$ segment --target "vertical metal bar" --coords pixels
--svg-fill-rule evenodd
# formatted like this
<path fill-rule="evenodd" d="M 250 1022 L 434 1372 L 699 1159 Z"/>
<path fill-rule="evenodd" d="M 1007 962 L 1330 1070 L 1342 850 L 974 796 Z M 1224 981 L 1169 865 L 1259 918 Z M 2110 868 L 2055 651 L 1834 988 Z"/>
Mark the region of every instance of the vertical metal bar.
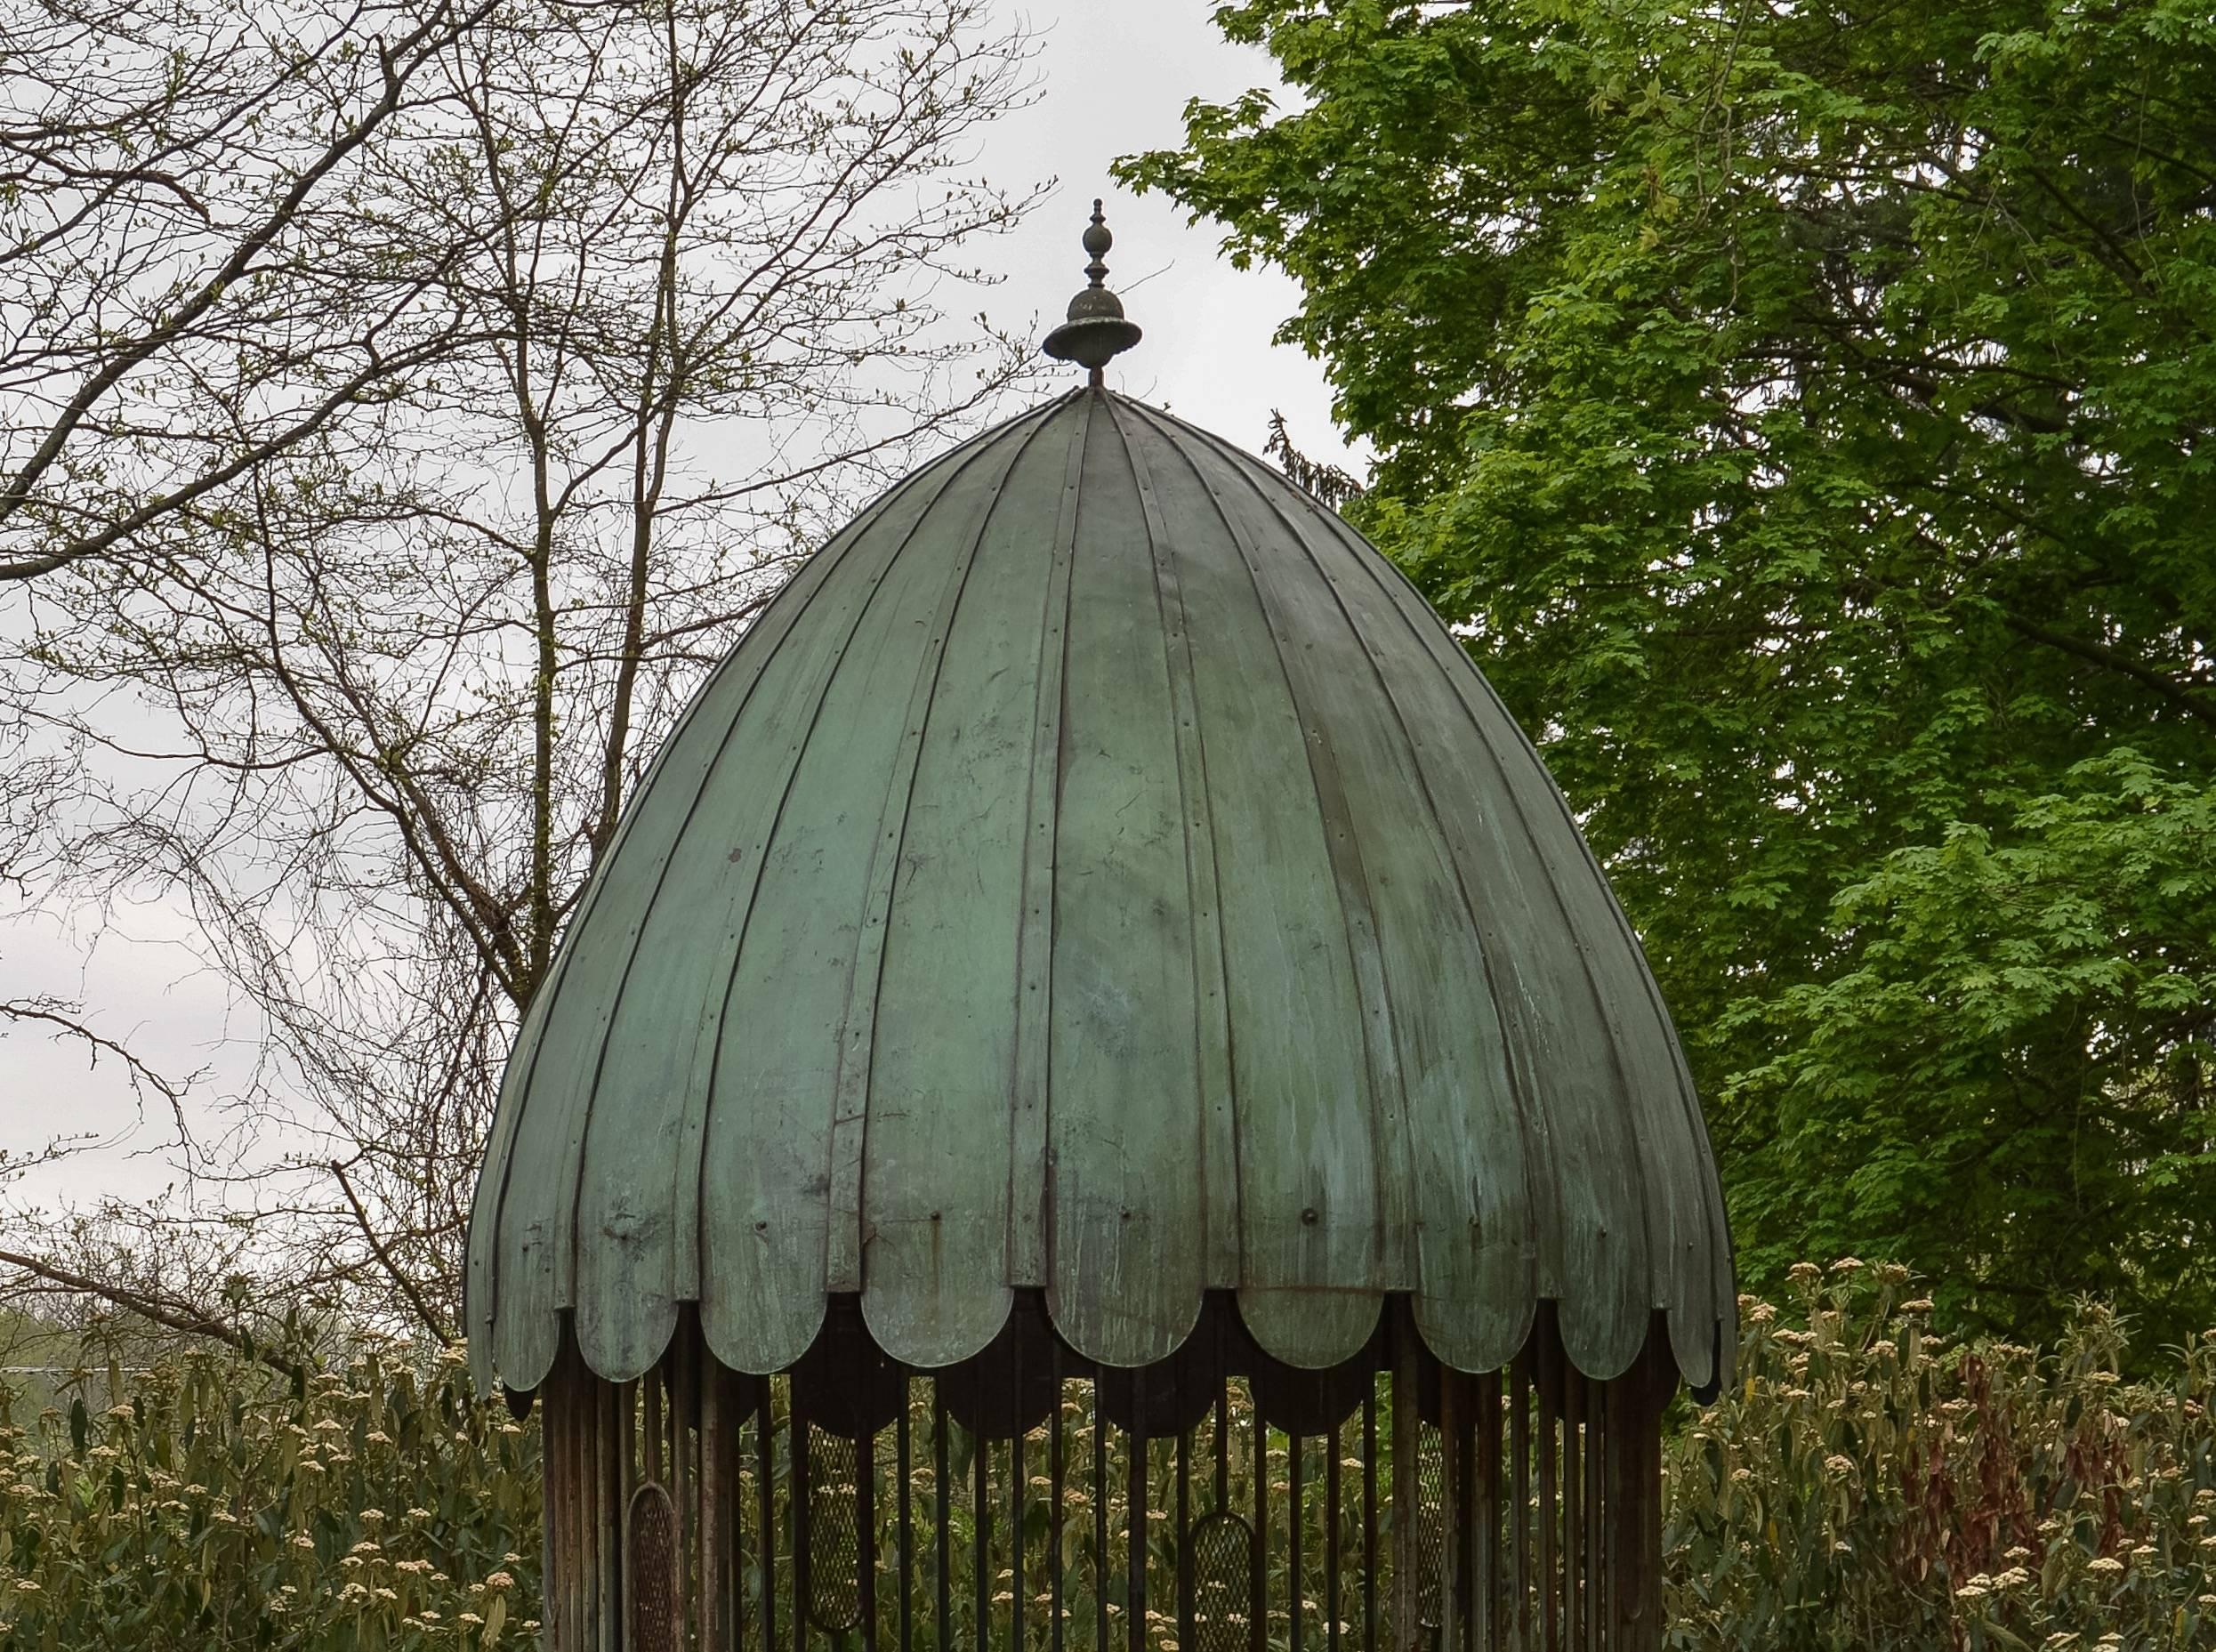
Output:
<path fill-rule="evenodd" d="M 802 1652 L 807 1644 L 814 1555 L 813 1514 L 811 1491 L 813 1479 L 812 1438 L 815 1424 L 802 1418 L 796 1409 L 788 1413 L 787 1430 L 788 1455 L 787 1481 L 788 1521 L 791 1532 L 793 1594 L 791 1637 L 795 1652 Z"/>
<path fill-rule="evenodd" d="M 1529 1343 L 1511 1365 L 1509 1423 L 1511 1451 L 1510 1483 L 1507 1488 L 1515 1625 L 1519 1648 L 1529 1648 L 1533 1636 L 1532 1585 L 1529 1503 L 1532 1472 L 1530 1430 L 1532 1374 Z"/>
<path fill-rule="evenodd" d="M 595 1579 L 592 1551 L 597 1533 L 591 1501 L 597 1487 L 591 1391 L 596 1381 L 580 1358 L 572 1369 L 573 1383 L 564 1406 L 569 1414 L 569 1450 L 573 1463 L 573 1505 L 567 1520 L 569 1556 L 577 1574 L 568 1589 L 573 1614 L 575 1645 L 586 1649 L 596 1628 L 597 1607 L 592 1586 Z"/>
<path fill-rule="evenodd" d="M 585 1518 L 592 1525 L 592 1544 L 599 1557 L 599 1584 L 592 1602 L 591 1644 L 602 1652 L 616 1652 L 623 1644 L 623 1441 L 618 1434 L 620 1414 L 612 1387 L 596 1382 L 592 1396 L 592 1462 L 594 1465 L 594 1503 Z"/>
<path fill-rule="evenodd" d="M 762 1652 L 777 1652 L 775 1552 L 777 1546 L 774 1487 L 774 1410 L 778 1387 L 774 1380 L 763 1380 L 756 1430 L 758 1529 L 757 1542 Z"/>
<path fill-rule="evenodd" d="M 1024 1615 L 1027 1599 L 1024 1548 L 1024 1519 L 1027 1490 L 1024 1455 L 1024 1439 L 1020 1415 L 1010 1445 L 1011 1587 L 1011 1626 L 1010 1644 L 1012 1652 L 1024 1652 Z M 1015 1388 L 1021 1393 L 1020 1352 L 1017 1364 Z"/>
<path fill-rule="evenodd" d="M 1326 1470 L 1326 1513 L 1324 1561 L 1326 1583 L 1326 1652 L 1342 1652 L 1342 1423 L 1335 1423 L 1327 1438 Z"/>
<path fill-rule="evenodd" d="M 561 1592 L 571 1646 L 584 1652 L 589 1630 L 585 1575 L 587 1560 L 586 1531 L 590 1521 L 585 1503 L 592 1477 L 586 1426 L 586 1394 L 592 1377 L 579 1357 L 571 1360 L 563 1398 L 565 1419 L 563 1450 L 568 1489 L 563 1522 L 566 1576 L 562 1579 Z"/>
<path fill-rule="evenodd" d="M 1129 1519 L 1129 1556 L 1125 1593 L 1126 1636 L 1129 1652 L 1148 1652 L 1146 1632 L 1148 1548 L 1148 1506 L 1149 1493 L 1148 1449 L 1143 1374 L 1134 1374 L 1132 1427 L 1127 1440 L 1127 1499 Z"/>
<path fill-rule="evenodd" d="M 1661 1645 L 1659 1584 L 1660 1522 L 1659 1491 L 1659 1384 L 1656 1345 L 1651 1342 L 1629 1372 L 1610 1382 L 1608 1480 L 1609 1543 L 1614 1602 L 1610 1652 L 1655 1652 Z"/>
<path fill-rule="evenodd" d="M 1092 1430 L 1093 1433 L 1093 1536 L 1095 1628 L 1094 1652 L 1106 1652 L 1108 1646 L 1108 1487 L 1107 1442 L 1108 1420 L 1100 1402 L 1100 1382 L 1097 1374 L 1093 1385 Z"/>
<path fill-rule="evenodd" d="M 1558 1465 L 1559 1353 L 1551 1336 L 1538 1340 L 1538 1500 L 1540 1603 L 1545 1652 L 1561 1652 L 1559 1599 L 1560 1547 L 1558 1526 Z"/>
<path fill-rule="evenodd" d="M 1584 1640 L 1592 1652 L 1600 1652 L 1608 1608 L 1607 1575 L 1607 1538 L 1602 1531 L 1602 1513 L 1609 1502 L 1600 1472 L 1608 1458 L 1601 1438 L 1607 1429 L 1607 1391 L 1596 1381 L 1584 1385 Z"/>
<path fill-rule="evenodd" d="M 672 1401 L 670 1411 L 673 1510 L 674 1514 L 678 1582 L 677 1627 L 681 1645 L 691 1639 L 688 1630 L 697 1625 L 697 1570 L 694 1563 L 697 1528 L 694 1504 L 698 1478 L 692 1448 L 693 1410 L 697 1398 L 697 1373 L 692 1343 L 681 1329 L 665 1353 L 665 1368 L 672 1373 Z"/>
<path fill-rule="evenodd" d="M 1422 1559 L 1418 1548 L 1421 1495 L 1418 1476 L 1421 1438 L 1414 1335 L 1402 1302 L 1395 1300 L 1390 1342 L 1392 1359 L 1390 1424 L 1392 1461 L 1392 1588 L 1388 1630 L 1392 1652 L 1414 1652 L 1422 1646 L 1418 1592 Z"/>
<path fill-rule="evenodd" d="M 1269 1473 L 1267 1451 L 1268 1430 L 1253 1386 L 1250 1381 L 1249 1397 L 1253 1411 L 1253 1473 L 1254 1494 L 1253 1533 L 1250 1561 L 1250 1647 L 1253 1652 L 1263 1652 L 1267 1645 Z"/>
<path fill-rule="evenodd" d="M 1465 1373 L 1460 1378 L 1463 1409 L 1463 1485 L 1461 1546 L 1464 1569 L 1463 1610 L 1465 1622 L 1464 1652 L 1484 1652 L 1479 1635 L 1478 1600 L 1486 1578 L 1479 1566 L 1479 1438 L 1481 1392 L 1476 1377 Z"/>
<path fill-rule="evenodd" d="M 567 1559 L 567 1524 L 574 1495 L 567 1445 L 568 1421 L 565 1403 L 566 1368 L 560 1355 L 544 1386 L 543 1400 L 545 1406 L 544 1453 L 544 1503 L 543 1574 L 548 1652 L 576 1652 L 561 1592 Z"/>
<path fill-rule="evenodd" d="M 1448 1576 L 1446 1592 L 1448 1629 L 1442 1640 L 1448 1652 L 1475 1652 L 1471 1636 L 1474 1568 L 1471 1564 L 1474 1520 L 1475 1420 L 1472 1413 L 1473 1386 L 1465 1373 L 1441 1367 L 1442 1422 L 1448 1468 L 1446 1527 L 1444 1548 Z"/>
<path fill-rule="evenodd" d="M 1483 1652 L 1500 1652 L 1507 1636 L 1500 1608 L 1503 1569 L 1501 1549 L 1502 1506 L 1501 1465 L 1502 1376 L 1498 1371 L 1481 1375 L 1475 1383 L 1476 1467 L 1476 1510 L 1473 1521 L 1476 1611 L 1475 1637 Z"/>
<path fill-rule="evenodd" d="M 576 1571 L 567 1590 L 574 1616 L 575 1642 L 580 1648 L 588 1648 L 594 1623 L 591 1598 L 591 1539 L 594 1534 L 589 1509 L 595 1479 L 590 1423 L 589 1386 L 593 1379 L 580 1359 L 574 1372 L 575 1384 L 565 1405 L 570 1414 L 568 1448 L 573 1463 L 573 1506 L 566 1521 L 570 1559 Z"/>
<path fill-rule="evenodd" d="M 1066 1454 L 1064 1419 L 1065 1388 L 1059 1375 L 1054 1387 L 1054 1400 L 1050 1418 L 1049 1469 L 1051 1514 L 1049 1525 L 1050 1652 L 1063 1652 L 1063 1536 L 1065 1518 Z"/>
<path fill-rule="evenodd" d="M 699 1493 L 696 1527 L 699 1543 L 697 1571 L 701 1597 L 699 1628 L 702 1652 L 729 1652 L 731 1639 L 727 1566 L 729 1547 L 725 1528 L 730 1490 L 727 1475 L 726 1392 L 729 1376 L 719 1366 L 706 1364 L 700 1373 Z"/>
<path fill-rule="evenodd" d="M 1587 1571 L 1583 1490 L 1583 1429 L 1584 1418 L 1584 1377 L 1565 1362 L 1564 1379 L 1562 1490 L 1563 1495 L 1564 1586 L 1565 1641 L 1573 1650 L 1584 1647 L 1584 1596 Z"/>
<path fill-rule="evenodd" d="M 858 1444 L 856 1499 L 858 1590 L 860 1616 L 861 1643 L 864 1648 L 874 1648 L 877 1640 L 876 1584 L 877 1559 L 876 1482 L 878 1430 L 866 1430 Z"/>
<path fill-rule="evenodd" d="M 618 1386 L 598 1384 L 592 1400 L 598 1422 L 597 1458 L 600 1467 L 600 1490 L 592 1518 L 597 1527 L 601 1574 L 596 1645 L 600 1652 L 618 1652 L 624 1584 L 620 1539 L 624 1491 L 628 1468 L 626 1416 Z"/>
<path fill-rule="evenodd" d="M 1373 1375 L 1362 1400 L 1363 1456 L 1362 1513 L 1362 1581 L 1364 1644 L 1365 1652 L 1380 1652 L 1377 1633 L 1377 1474 L 1379 1447 L 1376 1411 L 1375 1379 Z"/>
<path fill-rule="evenodd" d="M 1455 1386 L 1456 1374 L 1427 1352 L 1423 1358 L 1433 1361 L 1438 1387 L 1438 1448 L 1442 1469 L 1437 1518 L 1440 1524 L 1430 1563 L 1437 1571 L 1431 1584 L 1437 1593 L 1438 1618 L 1433 1643 L 1439 1652 L 1459 1652 L 1460 1566 L 1457 1536 L 1461 1529 L 1458 1515 L 1462 1474 L 1459 1395 Z"/>
<path fill-rule="evenodd" d="M 558 1379 L 552 1374 L 541 1387 L 544 1517 L 542 1523 L 542 1585 L 546 1608 L 543 1613 L 546 1632 L 546 1652 L 569 1652 L 561 1643 L 562 1629 L 555 1605 L 560 1574 L 561 1503 L 566 1493 L 560 1468 L 560 1415 Z"/>
<path fill-rule="evenodd" d="M 932 1378 L 934 1478 L 934 1520 L 937 1557 L 936 1579 L 936 1628 L 938 1652 L 952 1652 L 951 1605 L 951 1495 L 949 1487 L 948 1422 L 943 1390 L 937 1377 Z"/>
<path fill-rule="evenodd" d="M 981 1434 L 972 1434 L 972 1507 L 975 1615 L 973 1631 L 979 1651 L 989 1646 L 988 1618 L 991 1577 L 990 1559 L 991 1510 L 988 1495 L 988 1443 Z"/>
<path fill-rule="evenodd" d="M 1174 1521 L 1176 1611 L 1178 1626 L 1178 1644 L 1181 1652 L 1194 1645 L 1194 1598 L 1189 1538 L 1191 1513 L 1189 1449 L 1192 1431 L 1189 1430 L 1176 1436 L 1174 1450 L 1175 1500 Z"/>
<path fill-rule="evenodd" d="M 914 1559 L 913 1502 L 912 1382 L 905 1375 L 901 1381 L 901 1400 L 896 1421 L 894 1479 L 897 1504 L 897 1602 L 899 1652 L 913 1652 L 913 1605 L 912 1600 Z"/>
<path fill-rule="evenodd" d="M 616 1442 L 619 1464 L 618 1503 L 616 1517 L 620 1543 L 623 1525 L 627 1517 L 630 1502 L 637 1488 L 642 1458 L 640 1420 L 641 1402 L 639 1381 L 632 1380 L 618 1385 Z"/>
<path fill-rule="evenodd" d="M 576 1524 L 580 1571 L 580 1641 L 584 1647 L 595 1648 L 600 1619 L 603 1559 L 600 1547 L 600 1529 L 597 1509 L 604 1488 L 600 1474 L 599 1384 L 583 1374 L 575 1397 L 580 1471 L 577 1503 L 572 1516 Z"/>
<path fill-rule="evenodd" d="M 1305 1580 L 1303 1531 L 1305 1521 L 1303 1437 L 1288 1430 L 1288 1483 L 1290 1562 L 1288 1575 L 1290 1583 L 1289 1628 L 1291 1652 L 1303 1652 Z"/>
<path fill-rule="evenodd" d="M 813 1424 L 804 1420 L 796 1406 L 789 1407 L 786 1426 L 787 1449 L 787 1521 L 792 1553 L 793 1600 L 789 1623 L 791 1644 L 795 1652 L 806 1652 L 810 1636 L 810 1615 L 806 1607 L 812 1591 L 813 1527 L 810 1488 L 814 1479 L 811 1445 Z"/>
<path fill-rule="evenodd" d="M 563 1409 L 562 1370 L 559 1360 L 541 1388 L 543 1444 L 544 1515 L 542 1528 L 542 1578 L 546 1608 L 543 1614 L 547 1631 L 547 1652 L 575 1652 L 568 1641 L 568 1629 L 560 1609 L 560 1590 L 564 1559 L 563 1526 L 570 1496 L 563 1451 L 567 1419 Z"/>
<path fill-rule="evenodd" d="M 1615 1608 L 1616 1561 L 1610 1540 L 1608 1464 L 1616 1423 L 1611 1410 L 1608 1383 L 1596 1383 L 1591 1400 L 1600 1423 L 1597 1439 L 1591 1444 L 1588 1494 L 1591 1508 L 1597 1592 L 1591 1610 L 1596 1621 L 1593 1638 L 1597 1648 L 1605 1650 L 1611 1643 L 1610 1625 Z"/>

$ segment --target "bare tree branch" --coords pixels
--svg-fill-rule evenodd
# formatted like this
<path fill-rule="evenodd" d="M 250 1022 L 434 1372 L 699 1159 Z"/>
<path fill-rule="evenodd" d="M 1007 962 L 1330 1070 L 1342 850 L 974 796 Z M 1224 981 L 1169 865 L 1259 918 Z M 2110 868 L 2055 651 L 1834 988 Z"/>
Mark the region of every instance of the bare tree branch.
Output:
<path fill-rule="evenodd" d="M 399 1265 L 347 1177 L 344 1165 L 334 1159 L 329 1166 L 359 1228 L 362 1236 L 395 1287 L 409 1303 L 434 1338 L 443 1344 L 452 1344 L 457 1339 L 452 1326 L 425 1301 L 416 1282 Z"/>
<path fill-rule="evenodd" d="M 100 1300 L 171 1331 L 216 1341 L 296 1381 L 304 1374 L 302 1366 L 254 1338 L 245 1329 L 188 1304 L 159 1299 L 135 1289 L 76 1272 L 43 1259 L 10 1250 L 0 1249 L 0 1266 L 10 1267 L 51 1285 Z"/>
<path fill-rule="evenodd" d="M 991 24 L 984 0 L 360 0 L 296 50 L 209 0 L 163 0 L 195 27 L 184 91 L 127 65 L 114 92 L 95 73 L 100 34 L 48 43 L 49 123 L 24 139 L 29 205 L 0 204 L 0 243 L 42 249 L 0 264 L 0 309 L 49 318 L 0 349 L 0 697 L 81 758 L 49 828 L 44 892 L 101 910 L 129 895 L 189 923 L 192 954 L 235 994 L 254 1066 L 199 1107 L 210 1144 L 173 1204 L 106 1213 L 115 1258 L 181 1231 L 253 1276 L 256 1301 L 315 1297 L 393 1326 L 457 1324 L 466 1199 L 508 1042 L 654 751 L 712 668 L 805 557 L 868 496 L 978 423 L 1036 370 L 1030 342 L 955 302 L 981 284 L 963 247 L 1012 226 L 1037 195 L 973 181 L 976 134 L 1030 96 L 1027 37 Z M 115 13 L 150 40 L 187 26 L 119 0 Z"/>

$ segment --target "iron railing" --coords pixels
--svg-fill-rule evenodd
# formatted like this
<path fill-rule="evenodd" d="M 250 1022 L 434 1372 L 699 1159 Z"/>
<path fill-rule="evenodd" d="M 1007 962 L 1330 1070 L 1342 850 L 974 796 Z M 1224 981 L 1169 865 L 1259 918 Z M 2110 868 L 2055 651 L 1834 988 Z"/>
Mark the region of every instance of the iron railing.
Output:
<path fill-rule="evenodd" d="M 1142 1373 L 1096 1369 L 1058 1342 L 1033 1304 L 983 1357 L 938 1374 L 905 1369 L 879 1356 L 850 1305 L 841 1305 L 812 1353 L 791 1372 L 761 1378 L 722 1369 L 688 1326 L 657 1368 L 636 1382 L 601 1382 L 568 1350 L 545 1387 L 549 1652 L 936 1652 L 990 1648 L 1019 1652 L 1632 1652 L 1659 1645 L 1657 1415 L 1669 1382 L 1659 1356 L 1608 1382 L 1587 1380 L 1564 1360 L 1549 1316 L 1507 1370 L 1470 1376 L 1433 1361 L 1403 1319 L 1390 1316 L 1360 1359 L 1321 1374 L 1272 1365 L 1245 1339 L 1227 1301 L 1171 1362 Z"/>

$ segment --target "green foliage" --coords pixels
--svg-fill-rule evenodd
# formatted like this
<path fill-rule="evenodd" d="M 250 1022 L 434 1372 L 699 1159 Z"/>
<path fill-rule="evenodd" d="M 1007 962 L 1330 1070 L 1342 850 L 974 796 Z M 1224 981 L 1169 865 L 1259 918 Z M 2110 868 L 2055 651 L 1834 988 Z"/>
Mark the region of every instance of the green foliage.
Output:
<path fill-rule="evenodd" d="M 236 1357 L 203 1355 L 166 1360 L 132 1383 L 112 1368 L 101 1391 L 115 1404 L 87 1404 L 93 1380 L 28 1421 L 0 1415 L 0 1652 L 77 1652 L 90 1648 L 258 1648 L 372 1652 L 523 1645 L 535 1635 L 539 1564 L 538 1434 L 471 1400 L 458 1362 L 443 1361 L 423 1372 L 375 1358 L 295 1387 Z"/>
<path fill-rule="evenodd" d="M 1805 1262 L 1789 1270 L 1787 1311 L 1746 1299 L 1737 1384 L 1713 1408 L 1688 1416 L 1665 1444 L 1665 1553 L 1671 1647 L 1712 1652 L 1857 1652 L 1872 1648 L 2188 1652 L 2216 1643 L 2216 1331 L 2163 1355 L 2154 1380 L 2126 1382 L 2124 1328 L 2113 1312 L 2081 1305 L 2050 1352 L 1996 1341 L 1954 1346 L 1929 1328 L 1931 1301 L 1910 1297 L 1906 1270 L 1844 1260 L 1827 1272 Z"/>
<path fill-rule="evenodd" d="M 1262 95 L 1188 109 L 1188 147 L 1126 162 L 1124 175 L 1224 222 L 1233 258 L 1280 263 L 1305 294 L 1284 334 L 1324 358 L 1343 422 L 1381 455 L 1369 493 L 1347 507 L 1450 616 L 1550 761 L 1641 931 L 1704 1085 L 1747 1277 L 1774 1285 L 1794 1256 L 1848 1250 L 1904 1260 L 1937 1279 L 1944 1311 L 2032 1341 L 2055 1335 L 2075 1291 L 2099 1291 L 2172 1341 L 2216 1315 L 2216 1174 L 2208 1075 L 2216 967 L 2216 15 L 2178 0 L 1941 0 L 1931 5 L 1683 8 L 1641 0 L 1487 0 L 1471 6 L 1260 0 L 1218 14 L 1232 38 L 1266 45 L 1301 102 L 1282 114 Z"/>

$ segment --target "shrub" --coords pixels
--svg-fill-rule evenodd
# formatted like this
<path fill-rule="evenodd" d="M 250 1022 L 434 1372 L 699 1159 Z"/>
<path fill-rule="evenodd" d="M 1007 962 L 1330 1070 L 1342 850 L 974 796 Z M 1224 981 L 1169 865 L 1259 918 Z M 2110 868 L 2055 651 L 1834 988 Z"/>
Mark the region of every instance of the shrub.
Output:
<path fill-rule="evenodd" d="M 2124 1326 L 2099 1307 L 2083 1308 L 2052 1351 L 1941 1336 L 1903 1270 L 1848 1261 L 1794 1269 L 1794 1300 L 1780 1305 L 1746 1299 L 1735 1386 L 1705 1410 L 1682 1401 L 1665 1447 L 1665 1559 L 1671 1648 L 1971 1652 L 2207 1652 L 2216 1639 L 2216 1331 L 2158 1363 L 2159 1381 L 2123 1382 Z M 455 1350 L 422 1365 L 380 1355 L 294 1384 L 225 1354 L 173 1358 L 134 1381 L 91 1374 L 63 1389 L 66 1402 L 19 1420 L 0 1391 L 0 1652 L 71 1652 L 88 1648 L 410 1651 L 527 1645 L 538 1629 L 538 1430 L 471 1398 Z"/>
<path fill-rule="evenodd" d="M 116 1374 L 105 1388 L 116 1403 L 92 1408 L 83 1394 L 23 1423 L 0 1412 L 0 1647 L 6 1652 L 72 1652 L 102 1646 L 138 1649 L 268 1648 L 372 1652 L 526 1644 L 535 1632 L 539 1569 L 537 1431 L 471 1399 L 455 1353 L 416 1369 L 377 1356 L 294 1384 L 230 1356 L 194 1355 L 164 1363 L 126 1388 Z"/>
<path fill-rule="evenodd" d="M 2216 1394 L 2216 1331 L 2162 1363 L 2159 1381 L 2123 1382 L 2124 1326 L 2099 1306 L 2082 1307 L 2051 1352 L 1994 1342 L 1961 1347 L 1929 1328 L 1930 1301 L 1914 1297 L 1905 1269 L 1844 1260 L 1825 1271 L 1804 1262 L 1792 1270 L 1796 1298 L 1785 1307 L 1742 1298 L 1743 1334 L 1736 1386 L 1707 1411 L 1686 1414 L 1666 1445 L 1665 1548 L 1673 1648 L 1939 1648 L 2190 1652 L 2216 1646 L 2216 1434 L 2207 1409 Z"/>

